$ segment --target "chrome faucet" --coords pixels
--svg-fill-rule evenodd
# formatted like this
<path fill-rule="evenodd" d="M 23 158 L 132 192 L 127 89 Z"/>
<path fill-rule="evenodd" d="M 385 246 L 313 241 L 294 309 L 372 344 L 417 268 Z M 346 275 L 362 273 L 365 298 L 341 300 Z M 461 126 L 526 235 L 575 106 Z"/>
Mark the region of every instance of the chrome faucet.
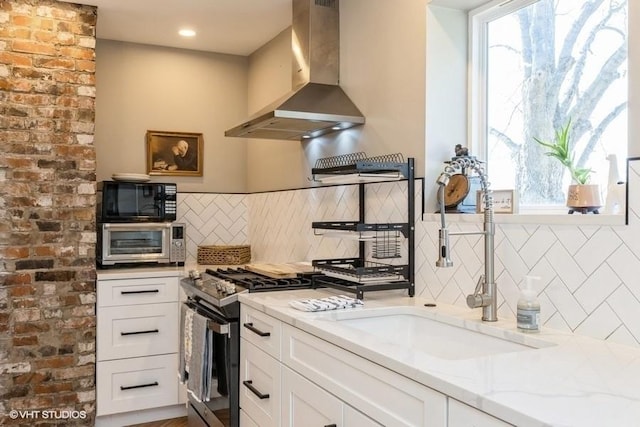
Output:
<path fill-rule="evenodd" d="M 454 265 L 450 257 L 450 247 L 449 236 L 458 235 L 484 235 L 484 273 L 479 278 L 474 293 L 467 296 L 467 305 L 471 308 L 482 307 L 482 321 L 497 321 L 497 286 L 494 279 L 494 263 L 495 251 L 494 242 L 495 230 L 492 193 L 489 188 L 490 184 L 480 161 L 470 156 L 452 157 L 436 181 L 439 186 L 438 194 L 441 218 L 441 227 L 439 231 L 439 257 L 436 263 L 437 267 L 450 267 Z M 478 175 L 484 196 L 484 226 L 483 231 L 463 232 L 450 232 L 446 226 L 445 213 L 445 203 L 444 198 L 445 188 L 453 174 L 464 172 L 466 170 L 472 170 Z"/>

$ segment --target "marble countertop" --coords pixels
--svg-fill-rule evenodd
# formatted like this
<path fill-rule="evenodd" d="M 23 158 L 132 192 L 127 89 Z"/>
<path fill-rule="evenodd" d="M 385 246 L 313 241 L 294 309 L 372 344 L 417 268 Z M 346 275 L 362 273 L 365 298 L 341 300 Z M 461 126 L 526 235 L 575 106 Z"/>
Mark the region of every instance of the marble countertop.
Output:
<path fill-rule="evenodd" d="M 192 270 L 197 270 L 203 273 L 206 269 L 231 268 L 236 268 L 242 265 L 202 265 L 194 263 L 188 263 L 184 266 L 168 265 L 143 265 L 127 268 L 114 267 L 104 268 L 99 268 L 96 270 L 97 278 L 101 280 L 109 280 L 133 278 L 143 278 L 158 277 L 175 276 L 180 277 L 188 274 Z"/>
<path fill-rule="evenodd" d="M 322 289 L 243 294 L 238 297 L 241 302 L 268 314 L 458 400 L 512 424 L 523 427 L 530 426 L 637 426 L 640 414 L 640 349 L 543 328 L 539 333 L 529 334 L 518 332 L 513 321 L 482 322 L 480 310 L 463 309 L 438 303 L 436 307 L 424 307 L 430 300 L 400 296 L 394 291 L 365 294 L 364 307 L 352 309 L 312 313 L 299 311 L 290 307 L 289 300 L 305 298 L 319 298 L 329 295 L 335 295 L 337 291 Z M 529 350 L 466 359 L 448 360 L 435 357 L 397 345 L 388 345 L 372 336 L 341 325 L 333 319 L 348 310 L 367 310 L 394 307 L 411 307 L 425 311 L 426 317 L 496 336 L 506 337 L 537 348 Z"/>

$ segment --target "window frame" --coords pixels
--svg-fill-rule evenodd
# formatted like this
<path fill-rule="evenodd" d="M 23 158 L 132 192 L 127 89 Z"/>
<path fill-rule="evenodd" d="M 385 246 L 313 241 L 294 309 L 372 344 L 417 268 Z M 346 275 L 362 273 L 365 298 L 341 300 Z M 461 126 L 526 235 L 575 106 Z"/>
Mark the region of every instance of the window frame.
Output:
<path fill-rule="evenodd" d="M 468 54 L 469 68 L 468 81 L 468 99 L 467 108 L 469 144 L 480 160 L 485 161 L 487 165 L 486 169 L 490 179 L 491 165 L 488 161 L 488 111 L 487 88 L 488 42 L 488 24 L 492 21 L 536 3 L 541 0 L 493 0 L 468 12 Z M 544 215 L 566 213 L 566 207 L 559 205 L 545 205 L 541 206 L 523 206 L 526 214 L 539 214 Z M 632 81 L 631 65 L 628 66 L 628 99 L 627 114 L 631 117 Z M 631 46 L 632 1 L 628 0 L 628 23 L 627 44 Z M 627 122 L 627 159 L 631 154 L 631 121 Z M 631 48 L 628 52 L 628 64 L 632 63 Z"/>

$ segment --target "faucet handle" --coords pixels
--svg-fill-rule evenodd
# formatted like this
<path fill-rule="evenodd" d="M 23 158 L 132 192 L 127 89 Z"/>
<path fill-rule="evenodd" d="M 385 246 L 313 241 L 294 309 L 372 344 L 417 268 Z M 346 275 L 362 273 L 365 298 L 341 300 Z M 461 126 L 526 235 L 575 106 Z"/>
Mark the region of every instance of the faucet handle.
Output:
<path fill-rule="evenodd" d="M 485 275 L 483 274 L 482 273 L 479 277 L 475 290 L 473 295 L 479 295 L 481 291 L 482 287 L 485 282 Z"/>

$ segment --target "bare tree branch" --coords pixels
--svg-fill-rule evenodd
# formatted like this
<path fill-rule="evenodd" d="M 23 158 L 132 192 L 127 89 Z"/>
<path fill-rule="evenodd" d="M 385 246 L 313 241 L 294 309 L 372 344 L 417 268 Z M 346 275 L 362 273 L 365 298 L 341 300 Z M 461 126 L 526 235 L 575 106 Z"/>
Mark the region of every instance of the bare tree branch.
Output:
<path fill-rule="evenodd" d="M 512 152 L 517 151 L 520 146 L 521 145 L 517 143 L 504 133 L 495 128 L 491 127 L 490 126 L 489 133 L 492 137 L 493 136 L 508 147 Z"/>
<path fill-rule="evenodd" d="M 622 112 L 626 111 L 628 103 L 625 102 L 618 105 L 608 114 L 600 122 L 593 131 L 591 136 L 577 163 L 576 162 L 577 167 L 585 167 L 585 166 L 590 155 L 593 151 L 598 142 L 600 142 L 602 135 L 606 129 Z"/>

